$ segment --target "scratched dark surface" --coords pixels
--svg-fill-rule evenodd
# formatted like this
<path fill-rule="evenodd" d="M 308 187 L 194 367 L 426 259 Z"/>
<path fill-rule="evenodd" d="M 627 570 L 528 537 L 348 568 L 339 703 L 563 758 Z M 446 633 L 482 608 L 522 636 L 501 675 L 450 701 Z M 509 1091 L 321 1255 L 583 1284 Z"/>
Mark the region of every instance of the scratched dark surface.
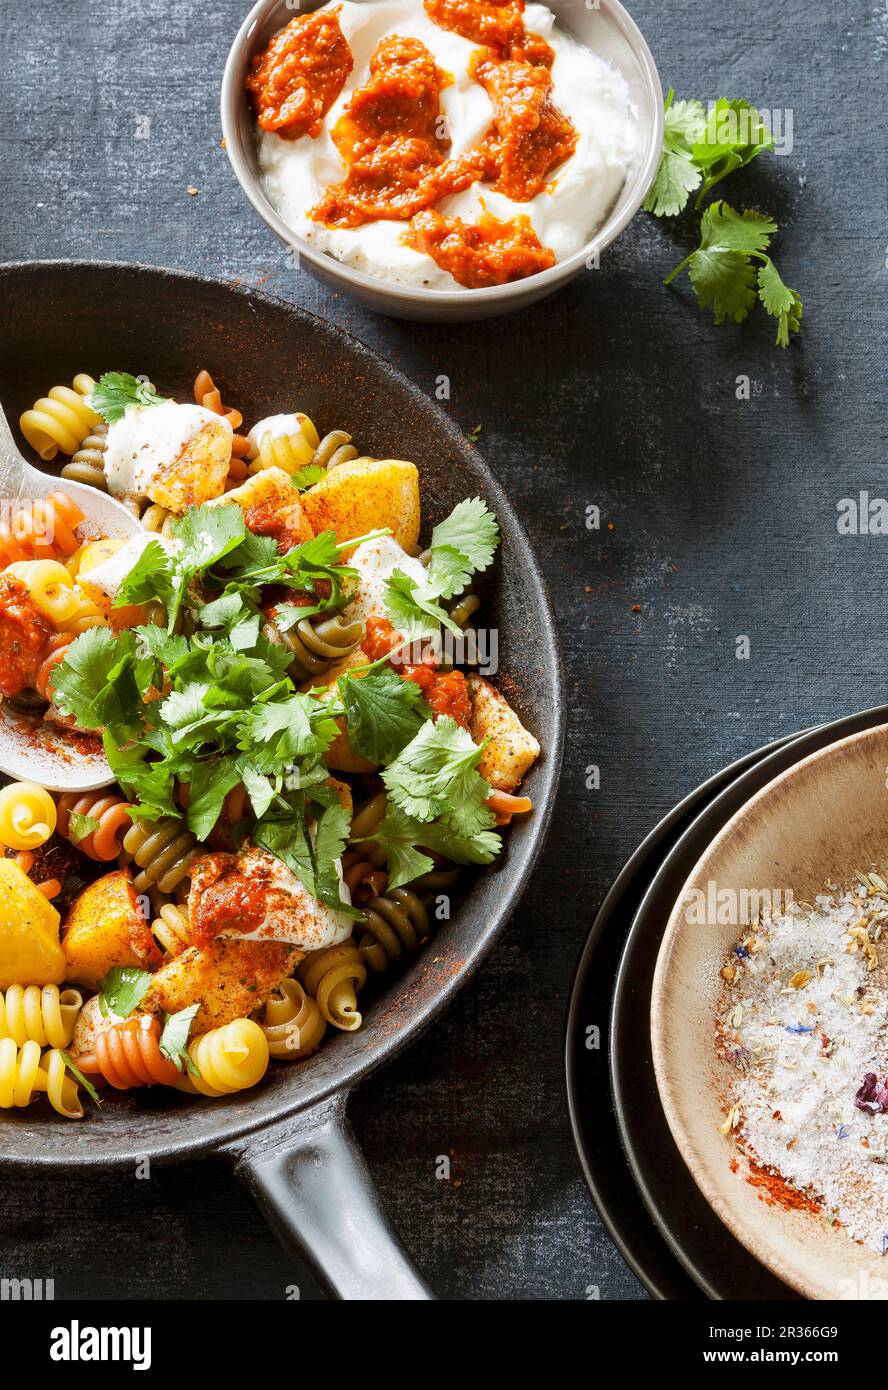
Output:
<path fill-rule="evenodd" d="M 887 1 L 731 0 L 636 0 L 629 6 L 650 41 L 664 81 L 688 97 L 746 96 L 764 108 L 793 111 L 794 153 L 765 159 L 723 189 L 733 203 L 769 210 L 784 227 L 775 248 L 784 276 L 806 299 L 804 340 L 784 354 L 773 348 L 770 322 L 756 313 L 745 328 L 715 327 L 693 305 L 686 285 L 669 292 L 659 281 L 691 245 L 691 230 L 639 217 L 602 263 L 555 298 L 511 319 L 440 329 L 378 318 L 287 267 L 281 248 L 243 201 L 219 143 L 218 86 L 226 51 L 247 8 L 246 0 L 219 0 L 198 10 L 177 0 L 0 1 L 0 260 L 51 257 L 120 259 L 187 268 L 265 287 L 353 331 L 431 393 L 439 373 L 451 376 L 450 412 L 467 430 L 481 424 L 479 445 L 521 509 L 554 593 L 567 665 L 571 713 L 562 789 L 547 853 L 500 949 L 440 1024 L 353 1098 L 352 1120 L 393 1218 L 436 1291 L 455 1299 L 580 1299 L 596 1286 L 603 1300 L 645 1296 L 602 1230 L 579 1176 L 568 1132 L 562 1085 L 562 1029 L 573 969 L 595 906 L 637 841 L 680 796 L 730 759 L 778 735 L 885 699 L 884 539 L 837 535 L 836 502 L 843 496 L 886 493 L 886 167 L 883 113 L 888 75 Z M 282 1298 L 288 1284 L 316 1297 L 310 1277 L 283 1254 L 227 1170 L 207 1163 L 135 1180 L 2 1181 L 3 1275 L 55 1277 L 57 1297 Z M 453 1182 L 435 1180 L 435 1159 L 452 1154 Z M 586 790 L 586 767 L 600 765 L 601 790 Z M 602 529 L 586 529 L 587 505 L 601 507 Z M 737 636 L 750 637 L 750 660 L 735 659 Z M 750 400 L 737 400 L 737 377 L 750 377 Z"/>

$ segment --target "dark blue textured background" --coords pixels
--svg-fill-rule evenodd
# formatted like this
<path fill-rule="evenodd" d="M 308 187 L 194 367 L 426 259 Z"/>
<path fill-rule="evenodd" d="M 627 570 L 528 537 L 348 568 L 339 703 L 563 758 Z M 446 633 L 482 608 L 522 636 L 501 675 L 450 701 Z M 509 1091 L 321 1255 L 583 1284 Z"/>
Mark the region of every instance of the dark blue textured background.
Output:
<path fill-rule="evenodd" d="M 221 146 L 217 109 L 221 67 L 248 0 L 194 7 L 177 0 L 0 0 L 0 260 L 51 257 L 122 259 L 198 270 L 278 293 L 355 332 L 431 393 L 439 373 L 452 378 L 451 412 L 467 430 L 481 424 L 479 446 L 518 502 L 554 592 L 567 664 L 571 719 L 556 827 L 533 884 L 496 955 L 437 1028 L 354 1097 L 353 1122 L 392 1215 L 434 1288 L 450 1298 L 582 1299 L 591 1285 L 606 1299 L 643 1296 L 602 1230 L 581 1183 L 568 1136 L 561 1081 L 562 1026 L 573 968 L 595 906 L 638 839 L 682 794 L 731 758 L 778 735 L 885 699 L 884 539 L 837 535 L 836 500 L 864 488 L 885 495 L 886 79 L 888 75 L 888 0 L 745 0 L 629 0 L 667 82 L 687 97 L 741 96 L 795 115 L 792 157 L 766 157 L 723 188 L 734 204 L 762 207 L 782 224 L 774 251 L 785 277 L 806 299 L 804 338 L 785 354 L 771 347 L 771 324 L 756 312 L 745 328 L 715 327 L 693 306 L 686 284 L 669 292 L 659 281 L 689 247 L 690 230 L 640 216 L 602 263 L 557 297 L 511 319 L 441 329 L 380 319 L 287 267 L 283 250 L 242 200 Z M 292 1282 L 311 1298 L 312 1281 L 286 1258 L 226 1169 L 208 1164 L 156 1173 L 152 1180 L 2 1181 L 3 1275 L 55 1277 L 57 1297 L 279 1297 Z M 452 1153 L 454 1183 L 435 1180 L 435 1155 Z M 603 530 L 584 528 L 588 503 L 602 507 Z M 601 790 L 586 790 L 585 767 L 601 766 Z M 750 636 L 751 659 L 735 659 L 737 635 Z M 736 378 L 751 377 L 751 400 L 736 400 Z"/>

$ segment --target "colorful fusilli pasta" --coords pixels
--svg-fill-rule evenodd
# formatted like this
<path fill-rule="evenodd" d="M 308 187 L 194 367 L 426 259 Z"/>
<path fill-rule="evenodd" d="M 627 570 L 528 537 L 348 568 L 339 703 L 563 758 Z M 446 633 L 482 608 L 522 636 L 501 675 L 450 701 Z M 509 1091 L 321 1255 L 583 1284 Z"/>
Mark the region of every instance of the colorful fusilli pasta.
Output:
<path fill-rule="evenodd" d="M 59 451 L 70 456 L 74 454 L 101 418 L 87 400 L 96 384 L 95 380 L 85 372 L 75 376 L 72 386 L 55 386 L 20 417 L 20 427 L 25 438 L 45 462 L 53 460 Z"/>
<path fill-rule="evenodd" d="M 0 994 L 0 1038 L 11 1038 L 20 1046 L 30 1040 L 42 1047 L 67 1048 L 73 1035 L 75 1024 L 83 1002 L 82 994 L 71 986 L 60 991 L 56 984 L 41 987 L 36 985 L 25 986 L 13 985 Z"/>
<path fill-rule="evenodd" d="M 76 503 L 63 492 L 54 492 L 49 497 L 36 500 L 23 506 L 15 511 L 9 524 L 0 524 L 0 565 L 36 559 L 55 559 L 73 554 L 80 545 L 74 530 L 84 520 L 83 513 Z"/>
<path fill-rule="evenodd" d="M 296 978 L 283 979 L 256 1017 L 267 1039 L 271 1057 L 283 1060 L 300 1060 L 316 1050 L 325 1035 L 327 1024 L 315 999 L 310 996 Z"/>
<path fill-rule="evenodd" d="M 65 1118 L 80 1119 L 84 1113 L 77 1084 L 68 1072 L 61 1050 L 53 1049 L 42 1057 L 39 1043 L 28 1040 L 19 1048 L 13 1037 L 0 1038 L 0 1110 L 27 1106 L 37 1093 L 45 1092 L 53 1108 Z"/>
<path fill-rule="evenodd" d="M 117 858 L 122 850 L 121 839 L 132 824 L 131 807 L 122 796 L 112 791 L 101 790 L 87 793 L 66 793 L 60 796 L 58 803 L 58 831 L 64 838 L 73 840 L 81 851 L 94 861 L 109 862 Z M 79 838 L 73 838 L 72 814 L 95 823 Z"/>
<path fill-rule="evenodd" d="M 137 893 L 145 893 L 154 885 L 164 894 L 173 893 L 190 874 L 192 864 L 200 852 L 195 836 L 180 823 L 171 820 L 152 822 L 139 818 L 124 836 L 121 863 L 126 864 L 134 862 L 139 871 L 133 879 Z"/>
<path fill-rule="evenodd" d="M 0 788 L 0 845 L 17 850 L 32 850 L 46 843 L 56 828 L 56 806 L 50 793 L 36 783 L 14 782 Z"/>
<path fill-rule="evenodd" d="M 315 999 L 322 1015 L 329 1024 L 344 1031 L 355 1031 L 363 1021 L 357 1005 L 357 992 L 366 982 L 367 970 L 352 940 L 308 953 L 298 967 L 297 975 L 306 992 Z"/>

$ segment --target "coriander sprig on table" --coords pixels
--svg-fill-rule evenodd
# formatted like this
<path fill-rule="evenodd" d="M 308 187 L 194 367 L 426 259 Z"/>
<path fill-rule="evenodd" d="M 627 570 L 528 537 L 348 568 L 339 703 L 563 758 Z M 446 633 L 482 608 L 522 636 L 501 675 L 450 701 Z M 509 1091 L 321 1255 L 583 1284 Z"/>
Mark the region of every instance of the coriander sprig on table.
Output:
<path fill-rule="evenodd" d="M 147 624 L 115 633 L 109 627 L 93 627 L 75 639 L 54 672 L 54 703 L 82 729 L 101 730 L 110 768 L 132 803 L 134 818 L 183 820 L 198 839 L 205 839 L 219 818 L 227 794 L 242 783 L 248 794 L 252 812 L 234 831 L 279 857 L 319 901 L 353 916 L 362 915 L 342 901 L 338 865 L 351 825 L 323 759 L 343 720 L 351 747 L 382 767 L 390 811 L 375 838 L 390 855 L 390 886 L 396 887 L 434 865 L 428 850 L 460 863 L 490 863 L 502 847 L 493 813 L 484 805 L 491 789 L 478 770 L 483 749 L 448 716 L 435 719 L 416 684 L 397 675 L 385 659 L 343 671 L 330 690 L 299 691 L 286 671 L 292 654 L 263 635 L 262 590 L 270 585 L 295 591 L 308 605 L 291 605 L 296 618 L 341 610 L 352 594 L 357 572 L 340 558 L 366 537 L 338 543 L 329 531 L 281 555 L 275 540 L 248 532 L 241 508 L 205 506 L 191 509 L 173 528 L 172 546 L 151 540 L 116 594 L 116 606 L 161 601 L 167 612 L 167 626 Z M 434 530 L 427 584 L 393 576 L 388 593 L 408 637 L 429 634 L 438 600 L 459 592 L 475 572 L 490 565 L 499 536 L 494 517 L 479 499 L 470 499 Z M 279 626 L 290 617 L 285 598 L 274 613 Z M 180 805 L 179 786 L 188 785 L 187 808 Z"/>
<path fill-rule="evenodd" d="M 728 320 L 742 324 L 757 301 L 777 320 L 776 345 L 785 348 L 801 326 L 803 307 L 801 296 L 785 284 L 767 250 L 778 224 L 757 211 L 738 212 L 724 201 L 716 201 L 704 210 L 701 220 L 699 245 L 664 280 L 668 286 L 686 267 L 701 308 L 712 308 L 716 325 Z M 687 206 L 691 193 L 696 192 L 695 208 L 699 208 L 707 194 L 728 175 L 748 165 L 762 153 L 774 150 L 774 139 L 761 113 L 747 101 L 719 98 L 707 113 L 699 100 L 677 100 L 671 87 L 666 98 L 664 114 L 664 151 L 643 208 L 658 217 L 679 215 Z"/>

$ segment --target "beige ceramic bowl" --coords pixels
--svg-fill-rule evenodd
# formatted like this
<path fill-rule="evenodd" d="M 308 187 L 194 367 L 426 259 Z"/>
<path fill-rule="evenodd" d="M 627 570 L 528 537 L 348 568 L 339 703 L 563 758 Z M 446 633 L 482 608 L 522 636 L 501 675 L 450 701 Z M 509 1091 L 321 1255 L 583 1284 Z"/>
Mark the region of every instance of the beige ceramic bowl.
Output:
<path fill-rule="evenodd" d="M 857 1244 L 819 1217 L 765 1203 L 740 1171 L 730 1171 L 736 1146 L 719 1132 L 725 1116 L 719 1101 L 733 1070 L 715 1056 L 714 1022 L 721 981 L 718 973 L 738 936 L 737 926 L 689 926 L 684 908 L 688 892 L 714 882 L 719 890 L 791 889 L 796 899 L 811 901 L 828 877 L 841 886 L 854 884 L 854 871 L 884 864 L 888 841 L 888 724 L 845 738 L 802 761 L 763 788 L 726 825 L 693 870 L 670 917 L 660 951 L 653 988 L 651 1019 L 654 1064 L 660 1095 L 673 1136 L 695 1180 L 719 1217 L 756 1258 L 803 1295 L 816 1299 L 888 1299 L 888 1269 L 880 1256 Z"/>

